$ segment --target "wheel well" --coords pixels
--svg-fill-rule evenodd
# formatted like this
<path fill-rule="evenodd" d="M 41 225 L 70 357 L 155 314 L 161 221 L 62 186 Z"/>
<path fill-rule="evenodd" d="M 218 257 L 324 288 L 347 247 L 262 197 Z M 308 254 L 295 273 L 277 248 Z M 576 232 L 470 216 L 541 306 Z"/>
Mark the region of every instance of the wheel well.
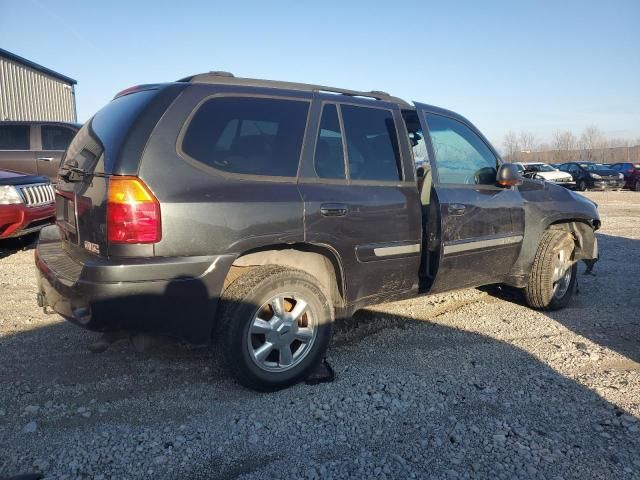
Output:
<path fill-rule="evenodd" d="M 563 220 L 550 225 L 548 229 L 561 230 L 566 231 L 572 234 L 575 242 L 576 248 L 574 256 L 575 260 L 592 259 L 594 248 L 595 239 L 594 226 L 593 226 L 587 222 L 579 220 Z"/>
<path fill-rule="evenodd" d="M 254 267 L 264 265 L 282 265 L 304 271 L 318 279 L 325 293 L 331 300 L 335 307 L 344 307 L 344 279 L 341 266 L 336 255 L 328 248 L 304 244 L 299 245 L 271 246 L 267 248 L 243 253 L 234 261 L 224 282 L 224 289 L 243 273 Z"/>

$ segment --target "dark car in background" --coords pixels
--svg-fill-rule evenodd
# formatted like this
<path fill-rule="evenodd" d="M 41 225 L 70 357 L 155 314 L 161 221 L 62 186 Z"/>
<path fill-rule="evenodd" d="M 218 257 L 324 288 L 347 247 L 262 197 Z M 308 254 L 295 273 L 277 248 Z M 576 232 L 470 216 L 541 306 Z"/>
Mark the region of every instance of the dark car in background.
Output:
<path fill-rule="evenodd" d="M 640 191 L 640 163 L 628 162 L 620 163 L 613 164 L 609 167 L 615 171 L 622 174 L 624 177 L 625 183 L 625 187 L 636 191 Z"/>
<path fill-rule="evenodd" d="M 575 183 L 577 190 L 582 191 L 593 189 L 596 190 L 604 190 L 609 189 L 618 190 L 622 189 L 625 183 L 623 175 L 613 170 L 604 163 L 586 162 L 570 162 L 562 164 L 558 166 L 559 170 L 570 173 Z"/>
<path fill-rule="evenodd" d="M 55 204 L 54 191 L 47 177 L 28 175 L 14 171 L 0 170 L 0 239 L 21 237 L 37 233 L 43 228 L 55 222 Z"/>
<path fill-rule="evenodd" d="M 76 124 L 60 122 L 24 122 L 2 121 L 0 125 L 0 168 L 29 174 L 48 177 L 51 181 L 55 181 L 62 156 L 64 152 L 77 132 L 80 126 Z"/>

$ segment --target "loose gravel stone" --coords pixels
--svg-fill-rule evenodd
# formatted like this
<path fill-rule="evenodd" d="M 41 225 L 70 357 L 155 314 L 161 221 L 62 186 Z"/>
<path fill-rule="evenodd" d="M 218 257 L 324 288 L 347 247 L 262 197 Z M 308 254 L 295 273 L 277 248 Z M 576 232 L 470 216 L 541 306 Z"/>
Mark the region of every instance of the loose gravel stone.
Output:
<path fill-rule="evenodd" d="M 23 433 L 33 433 L 37 431 L 38 427 L 37 422 L 35 421 L 30 421 L 22 428 Z"/>

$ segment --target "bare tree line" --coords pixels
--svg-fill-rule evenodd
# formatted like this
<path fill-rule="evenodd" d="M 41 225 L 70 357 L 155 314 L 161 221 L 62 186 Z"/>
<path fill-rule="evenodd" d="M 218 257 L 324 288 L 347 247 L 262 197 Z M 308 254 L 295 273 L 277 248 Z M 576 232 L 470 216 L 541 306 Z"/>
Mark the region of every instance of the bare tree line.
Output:
<path fill-rule="evenodd" d="M 548 163 L 561 163 L 580 160 L 608 163 L 623 162 L 640 162 L 640 137 L 634 141 L 621 138 L 608 138 L 597 126 L 589 126 L 584 129 L 579 136 L 568 130 L 555 132 L 550 142 L 541 141 L 531 132 L 523 131 L 519 134 L 510 130 L 504 137 L 502 146 L 505 160 L 513 162 L 523 162 L 538 161 Z"/>

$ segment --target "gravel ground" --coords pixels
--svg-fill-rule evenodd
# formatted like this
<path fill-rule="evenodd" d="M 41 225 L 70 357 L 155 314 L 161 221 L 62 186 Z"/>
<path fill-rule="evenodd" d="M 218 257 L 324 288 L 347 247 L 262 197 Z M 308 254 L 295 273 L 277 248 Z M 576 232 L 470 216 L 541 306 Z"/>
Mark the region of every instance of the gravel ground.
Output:
<path fill-rule="evenodd" d="M 0 246 L 0 477 L 28 472 L 43 472 L 46 478 L 191 479 L 220 478 L 497 478 L 604 479 L 640 477 L 640 192 L 588 193 L 600 206 L 604 226 L 598 235 L 603 259 L 595 267 L 596 276 L 579 275 L 580 293 L 568 309 L 547 314 L 526 309 L 515 293 L 498 289 L 468 290 L 380 306 L 358 313 L 352 321 L 340 325 L 328 357 L 337 374 L 335 382 L 313 386 L 303 384 L 274 394 L 258 394 L 237 386 L 222 373 L 210 349 L 193 350 L 177 344 L 160 344 L 141 354 L 125 339 L 102 354 L 90 354 L 86 348 L 97 336 L 40 311 L 35 304 L 33 250 L 15 250 L 15 243 Z"/>

